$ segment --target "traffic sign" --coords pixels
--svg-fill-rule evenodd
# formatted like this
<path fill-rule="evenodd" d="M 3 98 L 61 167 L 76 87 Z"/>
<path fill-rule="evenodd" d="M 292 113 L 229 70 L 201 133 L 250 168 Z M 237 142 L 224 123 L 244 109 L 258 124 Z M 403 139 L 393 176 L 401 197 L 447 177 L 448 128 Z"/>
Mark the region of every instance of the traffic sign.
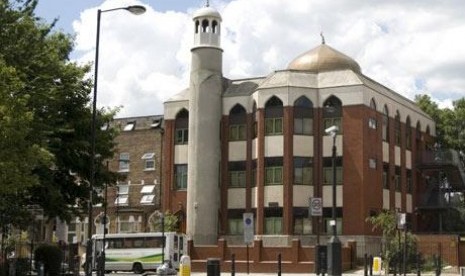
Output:
<path fill-rule="evenodd" d="M 312 216 L 322 216 L 323 214 L 322 198 L 316 197 L 312 197 L 310 198 L 309 199 L 309 212 L 311 215 Z"/>
<path fill-rule="evenodd" d="M 252 243 L 254 239 L 254 220 L 253 213 L 243 213 L 243 220 L 244 238 L 244 242 L 247 244 Z"/>

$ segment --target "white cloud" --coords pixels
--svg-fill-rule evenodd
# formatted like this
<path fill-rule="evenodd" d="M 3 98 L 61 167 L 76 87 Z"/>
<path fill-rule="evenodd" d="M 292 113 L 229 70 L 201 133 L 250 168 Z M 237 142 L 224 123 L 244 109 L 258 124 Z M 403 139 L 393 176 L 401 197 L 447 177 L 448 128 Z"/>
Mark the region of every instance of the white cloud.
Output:
<path fill-rule="evenodd" d="M 225 2 L 211 1 L 211 5 L 219 10 L 223 18 L 222 27 L 223 67 L 225 76 L 231 78 L 263 76 L 275 70 L 283 69 L 297 56 L 321 43 L 320 32 L 324 33 L 327 44 L 356 59 L 362 67 L 362 72 L 368 76 L 411 99 L 418 93 L 428 94 L 446 107 L 455 99 L 465 96 L 465 35 L 465 16 L 459 0 L 437 1 L 418 0 L 414 1 L 360 1 L 295 0 L 291 2 L 284 0 L 234 0 Z M 125 106 L 118 116 L 134 116 L 154 114 L 162 114 L 162 102 L 188 86 L 190 51 L 193 39 L 193 24 L 191 18 L 194 9 L 186 7 L 189 13 L 173 12 L 160 12 L 150 7 L 150 3 L 127 0 L 108 0 L 99 8 L 106 9 L 129 4 L 143 4 L 149 9 L 142 16 L 133 16 L 124 11 L 103 13 L 101 23 L 98 106 Z M 81 18 L 73 23 L 77 35 L 76 42 L 76 53 L 80 61 L 93 61 L 94 55 L 97 6 L 81 12 Z"/>

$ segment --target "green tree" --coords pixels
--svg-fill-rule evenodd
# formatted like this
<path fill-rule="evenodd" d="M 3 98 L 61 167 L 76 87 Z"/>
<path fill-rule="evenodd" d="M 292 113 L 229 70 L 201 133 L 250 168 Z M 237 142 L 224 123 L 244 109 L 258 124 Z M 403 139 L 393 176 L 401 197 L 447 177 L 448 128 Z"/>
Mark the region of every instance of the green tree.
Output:
<path fill-rule="evenodd" d="M 52 30 L 55 22 L 48 24 L 33 14 L 38 0 L 1 0 L 0 5 L 0 97 L 0 133 L 2 137 L 0 152 L 0 168 L 2 173 L 0 177 L 0 202 L 1 222 L 22 225 L 17 216 L 18 212 L 23 214 L 25 219 L 27 211 L 26 206 L 33 204 L 41 206 L 48 217 L 60 217 L 66 220 L 86 210 L 89 194 L 90 162 L 92 157 L 90 148 L 92 111 L 91 100 L 92 82 L 88 76 L 90 65 L 81 66 L 68 59 L 73 46 L 72 36 Z M 115 130 L 110 129 L 104 131 L 100 128 L 114 117 L 115 111 L 98 110 L 96 130 L 96 154 L 100 159 L 96 162 L 113 157 Z M 107 171 L 106 166 L 96 166 L 95 188 L 102 187 L 104 183 L 114 183 L 117 175 Z"/>
<path fill-rule="evenodd" d="M 153 227 L 155 231 L 162 232 L 162 231 L 169 232 L 175 232 L 179 230 L 178 228 L 179 224 L 179 220 L 177 216 L 173 214 L 168 211 L 166 211 L 163 216 L 163 225 L 164 227 L 162 229 L 162 221 L 161 214 L 157 219 L 153 220 Z"/>
<path fill-rule="evenodd" d="M 406 242 L 407 244 L 407 248 L 415 248 L 416 238 L 410 231 L 402 232 L 397 228 L 397 216 L 395 211 L 389 210 L 384 210 L 377 215 L 368 217 L 366 221 L 370 222 L 373 226 L 372 230 L 377 231 L 381 230 L 382 234 L 382 249 L 381 256 L 386 274 L 388 274 L 390 264 L 393 262 L 396 257 L 402 256 L 403 252 L 403 247 Z M 410 252 L 415 252 L 415 250 L 410 250 Z M 405 258 L 409 258 L 407 255 Z"/>

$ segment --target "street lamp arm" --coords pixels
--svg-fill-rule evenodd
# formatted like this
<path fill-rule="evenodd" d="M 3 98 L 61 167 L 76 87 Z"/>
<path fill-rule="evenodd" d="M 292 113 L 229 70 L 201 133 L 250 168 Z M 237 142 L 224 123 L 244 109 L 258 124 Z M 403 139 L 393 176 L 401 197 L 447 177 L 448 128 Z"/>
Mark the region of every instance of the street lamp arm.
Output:
<path fill-rule="evenodd" d="M 109 12 L 117 10 L 126 10 L 136 15 L 138 15 L 142 14 L 146 12 L 146 8 L 144 6 L 138 5 L 130 5 L 132 6 L 114 8 L 110 9 L 102 10 L 99 9 L 100 14 L 101 13 L 105 12 Z"/>

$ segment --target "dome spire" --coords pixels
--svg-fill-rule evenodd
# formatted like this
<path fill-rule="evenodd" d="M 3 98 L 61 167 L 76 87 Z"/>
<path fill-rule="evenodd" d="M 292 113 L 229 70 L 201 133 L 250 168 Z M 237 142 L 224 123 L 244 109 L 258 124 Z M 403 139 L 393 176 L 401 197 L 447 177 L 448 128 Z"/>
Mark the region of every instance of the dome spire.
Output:
<path fill-rule="evenodd" d="M 325 38 L 322 31 L 321 30 L 320 35 L 322 40 L 322 44 L 325 44 Z"/>
<path fill-rule="evenodd" d="M 210 0 L 206 0 L 206 3 L 205 7 L 209 7 L 210 6 L 209 1 Z"/>

